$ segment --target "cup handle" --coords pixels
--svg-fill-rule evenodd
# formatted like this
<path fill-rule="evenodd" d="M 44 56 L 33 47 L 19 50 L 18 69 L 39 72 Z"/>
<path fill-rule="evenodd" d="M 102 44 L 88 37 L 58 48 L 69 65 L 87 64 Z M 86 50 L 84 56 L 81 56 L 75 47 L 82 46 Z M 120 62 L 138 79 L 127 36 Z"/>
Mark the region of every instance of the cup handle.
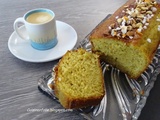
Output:
<path fill-rule="evenodd" d="M 19 29 L 18 24 L 21 23 L 25 24 L 24 19 L 25 18 L 19 17 L 21 18 L 17 18 L 14 22 L 14 25 L 13 26 L 15 31 L 19 37 L 23 39 L 28 40 L 27 38 L 23 36 Z"/>

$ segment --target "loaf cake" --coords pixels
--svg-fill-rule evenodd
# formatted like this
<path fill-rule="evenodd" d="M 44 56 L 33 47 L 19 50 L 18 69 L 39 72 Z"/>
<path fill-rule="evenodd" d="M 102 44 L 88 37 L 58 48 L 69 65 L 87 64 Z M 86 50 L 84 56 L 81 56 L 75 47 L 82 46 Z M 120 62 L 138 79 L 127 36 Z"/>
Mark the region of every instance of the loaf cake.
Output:
<path fill-rule="evenodd" d="M 96 105 L 101 101 L 104 95 L 104 80 L 100 63 L 99 58 L 99 56 L 90 52 L 85 51 L 85 50 L 80 48 L 80 49 L 69 51 L 65 54 L 59 62 L 55 69 L 55 76 L 54 91 L 56 96 L 59 100 L 61 104 L 64 108 L 70 108 L 68 109 L 75 108 L 81 108 L 89 106 Z"/>
<path fill-rule="evenodd" d="M 148 66 L 151 62 L 153 58 L 160 41 L 160 4 L 153 0 L 129 0 L 113 14 L 110 18 L 103 21 L 99 26 L 94 29 L 89 38 L 90 41 L 92 45 L 92 51 L 100 55 L 102 59 L 118 69 L 123 72 L 127 74 L 129 78 L 137 79 L 142 73 L 142 72 L 146 70 Z"/>

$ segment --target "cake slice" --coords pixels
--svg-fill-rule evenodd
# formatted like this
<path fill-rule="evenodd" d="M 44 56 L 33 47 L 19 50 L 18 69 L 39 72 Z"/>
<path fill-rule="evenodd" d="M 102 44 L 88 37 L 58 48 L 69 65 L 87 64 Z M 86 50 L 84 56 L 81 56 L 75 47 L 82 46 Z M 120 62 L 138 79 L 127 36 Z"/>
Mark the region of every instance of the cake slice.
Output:
<path fill-rule="evenodd" d="M 104 95 L 104 80 L 100 63 L 99 58 L 99 56 L 90 52 L 85 51 L 85 50 L 80 48 L 80 49 L 72 51 L 68 51 L 62 58 L 55 69 L 55 73 L 56 73 L 55 77 L 54 90 L 56 96 L 59 100 L 61 104 L 64 108 L 81 108 L 89 106 L 96 105 L 101 101 Z"/>
<path fill-rule="evenodd" d="M 93 31 L 89 38 L 91 42 L 92 46 L 92 51 L 101 55 L 101 58 L 121 71 L 125 73 L 131 78 L 137 79 L 146 69 L 151 62 L 159 45 L 160 39 L 160 4 L 153 0 L 129 0 L 113 14 L 110 18 L 106 20 L 102 23 L 94 30 Z"/>

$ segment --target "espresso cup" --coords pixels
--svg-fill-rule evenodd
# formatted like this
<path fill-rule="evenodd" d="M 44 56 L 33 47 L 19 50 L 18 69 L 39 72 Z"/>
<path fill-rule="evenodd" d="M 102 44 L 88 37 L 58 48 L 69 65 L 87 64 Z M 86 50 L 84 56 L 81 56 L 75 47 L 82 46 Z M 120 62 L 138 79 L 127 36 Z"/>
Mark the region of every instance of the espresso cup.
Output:
<path fill-rule="evenodd" d="M 18 36 L 23 39 L 26 40 L 30 40 L 31 46 L 36 49 L 41 50 L 46 50 L 54 47 L 58 43 L 57 36 L 56 25 L 55 16 L 54 12 L 48 9 L 43 8 L 39 8 L 27 12 L 24 16 L 16 19 L 14 23 L 14 29 Z M 29 37 L 24 37 L 22 33 L 20 32 L 19 25 L 21 23 L 23 23 L 26 29 L 28 35 L 27 36 Z"/>

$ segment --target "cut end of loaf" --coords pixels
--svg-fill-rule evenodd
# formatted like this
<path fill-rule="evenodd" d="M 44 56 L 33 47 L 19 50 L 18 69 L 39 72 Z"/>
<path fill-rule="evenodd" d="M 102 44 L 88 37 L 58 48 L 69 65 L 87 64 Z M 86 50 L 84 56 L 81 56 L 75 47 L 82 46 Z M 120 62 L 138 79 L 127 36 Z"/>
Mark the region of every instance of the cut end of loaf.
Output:
<path fill-rule="evenodd" d="M 93 46 L 94 46 L 93 50 L 94 52 L 98 52 L 101 51 L 102 55 L 105 55 L 101 58 L 103 59 L 115 67 L 119 69 L 123 72 L 127 74 L 130 78 L 137 78 L 137 76 L 140 76 L 142 72 L 146 69 L 146 66 L 148 66 L 149 60 L 145 54 L 137 49 L 136 48 L 135 46 L 126 45 L 126 44 L 120 41 L 118 41 L 111 39 L 103 40 L 105 39 L 98 39 L 100 40 L 95 39 L 95 41 L 93 38 Z"/>

